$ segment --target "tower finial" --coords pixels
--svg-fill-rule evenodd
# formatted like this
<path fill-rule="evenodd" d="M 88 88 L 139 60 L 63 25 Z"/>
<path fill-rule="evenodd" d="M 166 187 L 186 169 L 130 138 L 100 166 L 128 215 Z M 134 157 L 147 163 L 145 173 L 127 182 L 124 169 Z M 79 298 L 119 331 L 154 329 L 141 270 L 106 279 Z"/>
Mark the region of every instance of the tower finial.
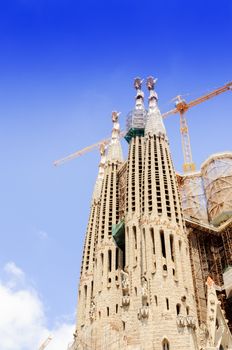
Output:
<path fill-rule="evenodd" d="M 147 83 L 146 84 L 149 91 L 154 90 L 154 87 L 158 79 L 159 78 L 155 78 L 155 79 L 151 76 L 150 75 L 147 79 Z"/>
<path fill-rule="evenodd" d="M 113 127 L 112 132 L 111 141 L 109 145 L 107 157 L 107 160 L 114 161 L 112 160 L 122 161 L 123 157 L 122 156 L 122 151 L 120 143 L 120 126 L 118 121 L 120 113 L 121 112 L 113 111 L 112 113 L 112 117 Z"/>
<path fill-rule="evenodd" d="M 141 90 L 142 86 L 143 79 L 139 78 L 141 77 L 136 77 L 134 80 L 134 86 L 136 90 Z"/>
<path fill-rule="evenodd" d="M 119 119 L 120 112 L 114 111 L 112 111 L 112 122 L 114 123 L 118 122 L 118 117 Z"/>

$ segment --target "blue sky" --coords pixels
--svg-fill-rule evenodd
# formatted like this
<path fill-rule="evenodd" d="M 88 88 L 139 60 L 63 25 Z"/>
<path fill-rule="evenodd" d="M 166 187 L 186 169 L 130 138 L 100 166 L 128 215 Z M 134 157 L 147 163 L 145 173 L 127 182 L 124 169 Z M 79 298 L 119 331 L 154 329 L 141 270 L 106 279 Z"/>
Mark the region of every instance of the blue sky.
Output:
<path fill-rule="evenodd" d="M 0 153 L 1 160 L 0 205 L 1 209 L 0 232 L 1 237 L 0 252 L 0 271 L 9 262 L 14 262 L 28 277 L 43 301 L 48 325 L 52 327 L 58 321 L 68 315 L 71 320 L 75 310 L 83 241 L 88 218 L 91 195 L 97 171 L 99 156 L 97 150 L 58 168 L 52 167 L 52 161 L 109 136 L 111 129 L 111 111 L 115 109 L 121 111 L 121 124 L 124 128 L 126 115 L 134 105 L 133 78 L 138 75 L 144 78 L 151 74 L 159 78 L 157 85 L 161 111 L 166 112 L 173 107 L 172 98 L 179 94 L 186 95 L 186 99 L 190 100 L 232 80 L 232 4 L 230 0 L 212 1 L 154 1 L 120 0 L 116 1 L 32 0 L 9 0 L 0 4 Z M 231 149 L 232 112 L 232 94 L 228 92 L 189 110 L 188 117 L 194 159 L 198 167 L 212 153 Z M 177 170 L 181 170 L 182 160 L 178 116 L 170 116 L 165 123 L 168 131 L 174 162 Z M 126 144 L 123 140 L 124 150 L 126 156 Z"/>

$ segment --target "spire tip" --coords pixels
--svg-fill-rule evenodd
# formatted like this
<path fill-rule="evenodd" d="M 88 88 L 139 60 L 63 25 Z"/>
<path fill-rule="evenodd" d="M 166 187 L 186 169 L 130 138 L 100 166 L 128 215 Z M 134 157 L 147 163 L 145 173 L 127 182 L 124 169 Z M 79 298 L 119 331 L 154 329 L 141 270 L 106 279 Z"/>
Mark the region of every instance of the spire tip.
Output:
<path fill-rule="evenodd" d="M 122 112 L 112 111 L 112 122 L 114 123 L 118 121 L 119 117 L 119 116 L 121 113 Z"/>
<path fill-rule="evenodd" d="M 141 77 L 136 77 L 134 80 L 134 86 L 136 90 L 141 90 L 143 79 L 139 78 Z"/>
<path fill-rule="evenodd" d="M 154 87 L 158 79 L 159 78 L 154 78 L 151 76 L 150 75 L 147 79 L 146 85 L 149 91 L 154 90 Z"/>

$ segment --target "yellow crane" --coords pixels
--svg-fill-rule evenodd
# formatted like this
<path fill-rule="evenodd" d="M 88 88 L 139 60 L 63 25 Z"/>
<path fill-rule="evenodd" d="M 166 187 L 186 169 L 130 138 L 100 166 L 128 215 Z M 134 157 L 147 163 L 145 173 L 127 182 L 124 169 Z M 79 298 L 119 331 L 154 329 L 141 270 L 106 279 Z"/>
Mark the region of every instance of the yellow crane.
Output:
<path fill-rule="evenodd" d="M 180 95 L 176 97 L 176 108 L 173 109 L 163 114 L 163 119 L 170 115 L 180 113 L 180 129 L 182 142 L 182 146 L 184 158 L 183 172 L 190 172 L 196 169 L 195 163 L 193 161 L 190 140 L 189 131 L 187 122 L 186 115 L 187 110 L 218 95 L 229 90 L 232 90 L 232 82 L 229 82 L 221 87 L 216 89 L 209 93 L 191 101 L 188 103 L 183 99 L 182 99 Z"/>
<path fill-rule="evenodd" d="M 202 96 L 187 103 L 179 94 L 175 99 L 176 101 L 175 108 L 161 115 L 165 118 L 173 114 L 180 113 L 180 129 L 182 142 L 182 146 L 184 159 L 183 169 L 184 173 L 193 171 L 196 169 L 195 164 L 193 161 L 190 140 L 189 132 L 188 127 L 186 116 L 186 112 L 191 108 L 216 96 L 222 93 L 232 89 L 232 82 L 229 82 L 207 94 Z M 65 157 L 55 161 L 52 163 L 56 166 L 60 165 L 70 160 L 74 159 L 103 145 L 107 146 L 110 142 L 111 138 L 107 138 L 92 145 L 88 146 L 81 150 L 75 152 Z M 126 132 L 122 131 L 120 135 L 121 137 L 125 136 Z"/>
<path fill-rule="evenodd" d="M 52 336 L 50 335 L 41 345 L 38 350 L 44 350 L 50 342 L 52 340 Z"/>

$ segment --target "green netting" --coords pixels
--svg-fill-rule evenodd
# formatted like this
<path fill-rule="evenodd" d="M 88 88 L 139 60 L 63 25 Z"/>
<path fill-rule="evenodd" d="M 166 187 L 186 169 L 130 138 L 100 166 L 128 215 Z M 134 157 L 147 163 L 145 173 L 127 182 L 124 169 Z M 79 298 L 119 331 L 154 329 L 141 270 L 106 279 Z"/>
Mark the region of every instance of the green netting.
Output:
<path fill-rule="evenodd" d="M 127 133 L 125 137 L 126 140 L 129 144 L 130 142 L 132 137 L 139 136 L 144 136 L 144 129 L 134 128 L 130 128 Z"/>
<path fill-rule="evenodd" d="M 117 224 L 112 225 L 112 235 L 116 243 L 120 249 L 124 249 L 123 248 L 125 244 L 125 226 L 124 221 L 121 221 Z"/>

